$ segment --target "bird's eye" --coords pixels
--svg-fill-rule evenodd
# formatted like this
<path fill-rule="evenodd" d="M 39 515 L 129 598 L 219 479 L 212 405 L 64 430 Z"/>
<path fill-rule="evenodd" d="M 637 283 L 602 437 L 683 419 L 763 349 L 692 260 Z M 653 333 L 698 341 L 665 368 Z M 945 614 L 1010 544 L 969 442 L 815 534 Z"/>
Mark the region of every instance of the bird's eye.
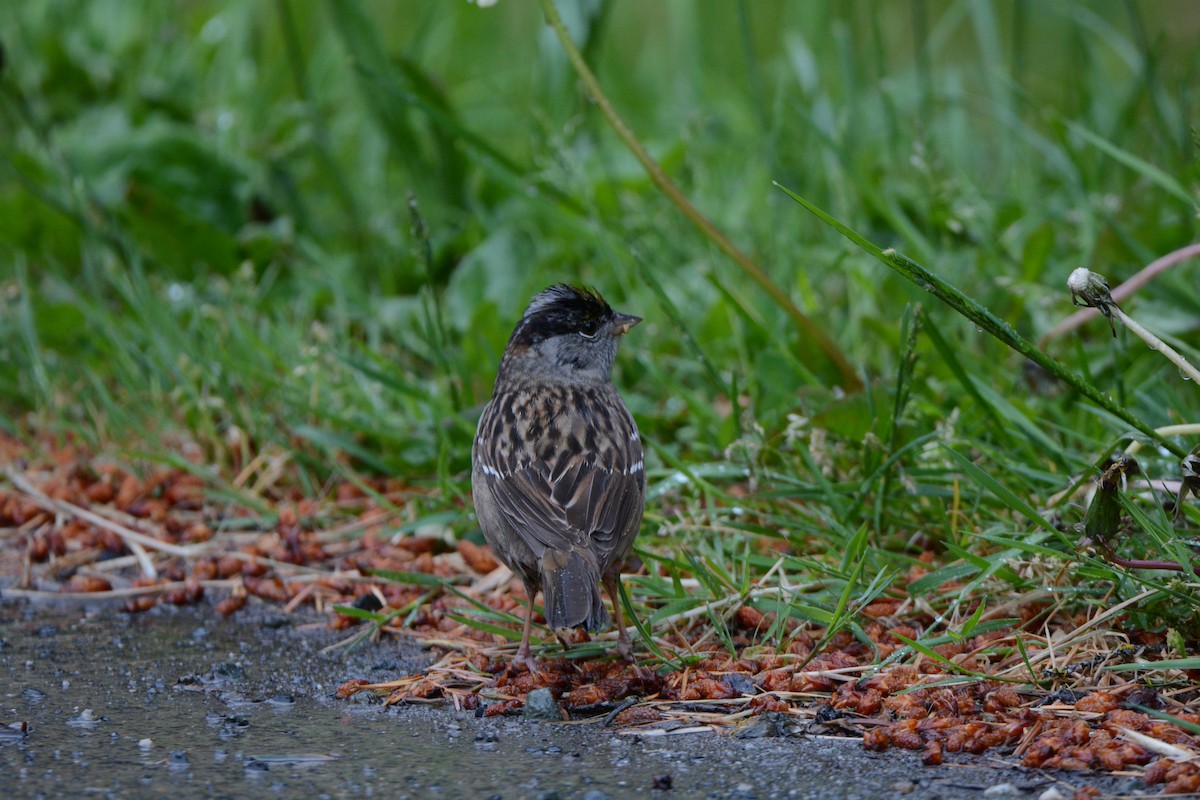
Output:
<path fill-rule="evenodd" d="M 594 339 L 599 327 L 599 323 L 594 320 L 586 320 L 580 325 L 578 333 L 585 338 L 590 339 Z"/>

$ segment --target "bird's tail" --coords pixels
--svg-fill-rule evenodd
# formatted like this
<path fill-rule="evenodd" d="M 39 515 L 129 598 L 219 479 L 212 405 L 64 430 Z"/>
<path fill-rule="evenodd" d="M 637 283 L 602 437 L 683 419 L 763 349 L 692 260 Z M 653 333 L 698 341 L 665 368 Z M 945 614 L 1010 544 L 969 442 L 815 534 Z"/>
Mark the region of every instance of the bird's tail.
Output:
<path fill-rule="evenodd" d="M 582 627 L 593 632 L 604 628 L 608 622 L 608 614 L 601 599 L 599 588 L 600 570 L 593 554 L 585 550 L 573 550 L 566 553 L 559 551 L 548 551 L 541 561 L 545 616 L 549 627 L 556 630 L 560 629 Z"/>

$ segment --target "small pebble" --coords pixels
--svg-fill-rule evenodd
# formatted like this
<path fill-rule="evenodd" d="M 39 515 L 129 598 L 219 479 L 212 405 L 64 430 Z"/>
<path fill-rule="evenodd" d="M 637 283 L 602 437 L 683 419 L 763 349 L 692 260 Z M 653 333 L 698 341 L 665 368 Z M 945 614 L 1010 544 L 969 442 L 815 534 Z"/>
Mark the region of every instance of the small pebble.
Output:
<path fill-rule="evenodd" d="M 521 715 L 526 719 L 562 721 L 562 716 L 554 697 L 550 690 L 546 688 L 538 688 L 528 693 Z"/>
<path fill-rule="evenodd" d="M 67 724 L 74 727 L 86 727 L 98 724 L 101 720 L 97 717 L 92 709 L 84 709 L 76 716 L 67 719 Z"/>
<path fill-rule="evenodd" d="M 138 741 L 138 747 L 144 751 L 152 749 L 154 745 L 152 738 L 144 738 Z"/>
<path fill-rule="evenodd" d="M 0 727 L 0 742 L 7 742 L 19 740 L 27 734 L 27 724 L 23 721 L 8 724 Z M 29 755 L 27 753 L 27 761 Z"/>
<path fill-rule="evenodd" d="M 744 695 L 752 695 L 757 692 L 757 688 L 751 679 L 747 676 L 740 673 L 732 672 L 726 674 L 722 677 L 720 682 L 729 688 Z"/>
<path fill-rule="evenodd" d="M 1038 800 L 1067 800 L 1066 796 L 1056 787 L 1050 787 L 1039 795 Z"/>
<path fill-rule="evenodd" d="M 983 797 L 1010 797 L 1019 796 L 1024 793 L 1013 784 L 1005 782 L 991 786 L 983 792 Z"/>
<path fill-rule="evenodd" d="M 892 790 L 897 794 L 905 795 L 913 792 L 917 787 L 913 781 L 909 780 L 901 780 L 893 784 Z"/>
<path fill-rule="evenodd" d="M 215 680 L 240 680 L 244 678 L 244 670 L 236 662 L 228 661 L 214 665 L 212 669 L 212 674 Z"/>

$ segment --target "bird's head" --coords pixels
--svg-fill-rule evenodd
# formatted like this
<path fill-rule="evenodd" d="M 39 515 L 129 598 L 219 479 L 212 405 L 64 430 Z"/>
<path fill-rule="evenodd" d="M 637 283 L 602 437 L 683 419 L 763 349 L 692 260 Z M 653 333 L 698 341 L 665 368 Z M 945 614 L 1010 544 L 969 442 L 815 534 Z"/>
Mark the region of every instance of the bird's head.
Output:
<path fill-rule="evenodd" d="M 533 375 L 570 382 L 609 379 L 619 339 L 642 319 L 614 311 L 597 291 L 558 283 L 534 296 L 516 327 L 506 347 L 501 367 L 502 373 L 519 365 L 522 370 Z"/>

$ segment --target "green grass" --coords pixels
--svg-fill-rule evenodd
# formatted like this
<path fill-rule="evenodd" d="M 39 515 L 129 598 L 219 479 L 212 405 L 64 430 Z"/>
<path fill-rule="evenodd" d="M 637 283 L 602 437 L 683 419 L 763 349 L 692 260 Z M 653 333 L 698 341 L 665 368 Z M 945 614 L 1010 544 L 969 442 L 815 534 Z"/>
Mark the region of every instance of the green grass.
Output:
<path fill-rule="evenodd" d="M 470 439 L 507 334 L 531 293 L 560 279 L 594 284 L 619 308 L 646 317 L 620 353 L 616 375 L 649 444 L 651 499 L 640 552 L 655 569 L 626 588 L 650 630 L 679 614 L 704 615 L 719 642 L 740 602 L 854 632 L 859 610 L 931 548 L 956 589 L 927 579 L 916 588 L 941 617 L 916 645 L 986 624 L 966 602 L 1049 586 L 1057 600 L 1082 608 L 1157 589 L 1134 613 L 1137 624 L 1194 630 L 1193 576 L 1126 571 L 1074 548 L 1085 510 L 1055 494 L 1094 475 L 1094 466 L 1135 432 L 1194 420 L 1198 391 L 1151 351 L 1098 321 L 1040 351 L 1017 351 L 1072 311 L 1065 276 L 1084 264 L 1117 282 L 1153 258 L 1197 240 L 1200 162 L 1191 4 L 1185 0 L 1114 4 L 746 2 L 559 4 L 572 36 L 611 103 L 685 197 L 835 342 L 866 388 L 853 393 L 786 305 L 755 284 L 659 190 L 591 102 L 535 3 L 353 3 L 103 0 L 88 4 L 33 0 L 0 8 L 0 427 L 16 435 L 74 436 L 101 448 L 170 453 L 184 440 L 202 446 L 218 474 L 245 454 L 271 448 L 294 454 L 299 482 L 315 492 L 331 474 L 394 473 L 433 488 L 420 515 L 467 508 Z M 1194 358 L 1200 339 L 1196 264 L 1181 264 L 1124 306 Z M 1187 531 L 1143 501 L 1130 501 L 1139 531 L 1126 541 L 1131 557 L 1188 558 Z M 1138 455 L 1147 476 L 1178 477 L 1178 457 L 1195 443 L 1174 438 Z M 1027 380 L 1028 357 L 1061 370 L 1052 387 Z M 474 524 L 461 512 L 453 529 L 470 536 Z"/>

